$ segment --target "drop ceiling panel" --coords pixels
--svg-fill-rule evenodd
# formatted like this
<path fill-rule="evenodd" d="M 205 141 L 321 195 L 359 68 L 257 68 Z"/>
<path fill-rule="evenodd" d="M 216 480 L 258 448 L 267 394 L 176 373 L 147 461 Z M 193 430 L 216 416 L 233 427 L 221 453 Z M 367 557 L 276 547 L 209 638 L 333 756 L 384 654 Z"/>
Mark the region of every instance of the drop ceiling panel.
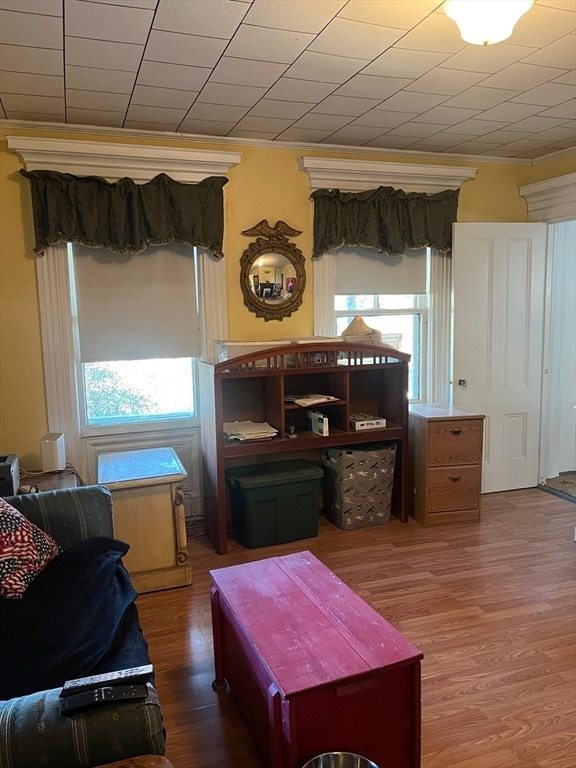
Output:
<path fill-rule="evenodd" d="M 535 159 L 576 145 L 576 3 L 572 0 L 537 0 L 506 41 L 493 46 L 472 46 L 463 41 L 454 22 L 445 15 L 441 0 L 159 0 L 0 0 L 0 119 L 64 122 L 108 127 L 217 136 L 390 149 Z"/>

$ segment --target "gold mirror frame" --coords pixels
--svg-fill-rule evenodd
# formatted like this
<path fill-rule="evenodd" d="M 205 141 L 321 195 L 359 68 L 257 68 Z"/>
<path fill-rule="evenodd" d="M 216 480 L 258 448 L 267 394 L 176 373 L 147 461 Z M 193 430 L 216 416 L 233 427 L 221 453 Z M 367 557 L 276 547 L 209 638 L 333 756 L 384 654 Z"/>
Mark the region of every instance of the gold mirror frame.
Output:
<path fill-rule="evenodd" d="M 257 238 L 246 248 L 241 257 L 240 283 L 244 298 L 244 304 L 259 317 L 265 320 L 280 320 L 291 315 L 301 305 L 306 281 L 306 275 L 304 267 L 305 260 L 302 252 L 288 239 L 302 233 L 292 228 L 282 221 L 278 221 L 275 227 L 271 227 L 265 219 L 241 234 Z M 259 268 L 268 266 L 265 262 L 268 256 L 270 263 L 267 271 L 274 269 L 274 280 L 267 280 L 265 289 L 257 273 Z M 272 265 L 280 259 L 284 259 L 284 271 L 277 280 L 277 273 L 282 267 Z"/>

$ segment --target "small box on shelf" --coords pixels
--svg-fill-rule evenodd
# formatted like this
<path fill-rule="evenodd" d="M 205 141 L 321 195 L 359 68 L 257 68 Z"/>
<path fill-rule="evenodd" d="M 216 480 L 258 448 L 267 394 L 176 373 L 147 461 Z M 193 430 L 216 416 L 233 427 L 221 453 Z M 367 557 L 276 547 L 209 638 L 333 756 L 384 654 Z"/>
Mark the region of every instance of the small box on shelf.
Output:
<path fill-rule="evenodd" d="M 316 434 L 323 436 L 329 436 L 329 423 L 328 418 L 325 414 L 312 410 L 306 410 L 307 417 L 307 421 L 309 429 Z"/>
<path fill-rule="evenodd" d="M 355 431 L 371 429 L 381 429 L 387 427 L 387 422 L 386 418 L 376 416 L 366 413 L 352 413 L 349 418 L 350 428 Z"/>

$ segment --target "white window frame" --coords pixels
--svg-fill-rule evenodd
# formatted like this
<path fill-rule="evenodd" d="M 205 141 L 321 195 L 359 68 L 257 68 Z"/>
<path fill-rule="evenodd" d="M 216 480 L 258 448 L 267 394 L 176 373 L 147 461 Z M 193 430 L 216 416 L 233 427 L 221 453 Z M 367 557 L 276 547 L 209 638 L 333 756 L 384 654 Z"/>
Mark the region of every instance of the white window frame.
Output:
<path fill-rule="evenodd" d="M 76 375 L 77 357 L 74 339 L 67 248 L 65 244 L 48 247 L 43 257 L 36 259 L 48 426 L 48 431 L 64 433 L 67 459 L 88 483 L 97 482 L 97 456 L 102 452 L 140 448 L 173 446 L 189 472 L 188 484 L 193 497 L 200 506 L 201 462 L 200 427 L 176 428 L 165 427 L 149 431 L 128 432 L 82 437 L 81 430 L 80 402 Z M 81 175 L 97 175 L 111 181 L 127 176 L 138 182 L 145 182 L 162 172 L 179 181 L 196 183 L 212 175 L 226 175 L 229 169 L 240 162 L 241 153 L 103 142 L 73 141 L 32 137 L 8 137 L 8 147 L 21 157 L 27 170 L 53 170 Z M 214 341 L 227 336 L 227 318 L 226 275 L 224 260 L 214 258 L 207 249 L 197 248 L 197 261 L 201 359 L 216 363 Z"/>

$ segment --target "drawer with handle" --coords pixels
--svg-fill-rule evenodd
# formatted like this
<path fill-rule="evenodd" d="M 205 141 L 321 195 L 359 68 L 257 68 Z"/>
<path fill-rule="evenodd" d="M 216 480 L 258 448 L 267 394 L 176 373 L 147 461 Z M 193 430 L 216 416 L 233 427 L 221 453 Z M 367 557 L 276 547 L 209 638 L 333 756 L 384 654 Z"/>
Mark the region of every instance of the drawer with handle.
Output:
<path fill-rule="evenodd" d="M 470 509 L 478 506 L 480 489 L 480 479 L 477 466 L 454 466 L 429 469 L 428 480 L 428 512 Z"/>
<path fill-rule="evenodd" d="M 448 420 L 440 422 L 431 422 L 429 426 L 428 463 L 429 467 L 463 464 L 477 464 L 481 462 L 483 423 L 480 419 L 473 420 Z"/>

